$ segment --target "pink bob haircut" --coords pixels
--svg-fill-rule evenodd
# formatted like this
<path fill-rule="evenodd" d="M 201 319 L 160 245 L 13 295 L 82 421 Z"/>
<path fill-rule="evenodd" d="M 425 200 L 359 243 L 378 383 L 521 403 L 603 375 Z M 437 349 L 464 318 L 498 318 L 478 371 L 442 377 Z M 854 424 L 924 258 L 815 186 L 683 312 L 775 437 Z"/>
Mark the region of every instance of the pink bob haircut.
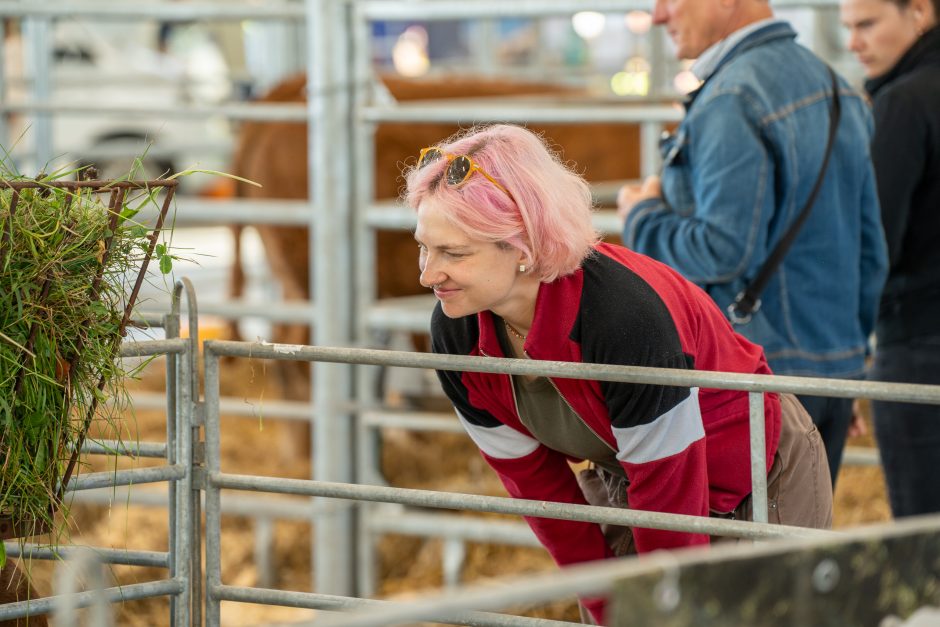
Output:
<path fill-rule="evenodd" d="M 589 186 L 584 179 L 562 163 L 541 137 L 520 126 L 512 125 L 477 126 L 457 134 L 437 146 L 445 153 L 468 156 L 511 194 L 512 198 L 484 176 L 474 171 L 461 186 L 447 184 L 445 174 L 448 164 L 446 159 L 438 159 L 421 168 L 416 165 L 406 171 L 405 203 L 416 210 L 422 202 L 432 198 L 452 223 L 474 238 L 514 247 L 523 252 L 531 273 L 544 283 L 575 272 L 600 239 L 592 224 L 593 204 Z"/>

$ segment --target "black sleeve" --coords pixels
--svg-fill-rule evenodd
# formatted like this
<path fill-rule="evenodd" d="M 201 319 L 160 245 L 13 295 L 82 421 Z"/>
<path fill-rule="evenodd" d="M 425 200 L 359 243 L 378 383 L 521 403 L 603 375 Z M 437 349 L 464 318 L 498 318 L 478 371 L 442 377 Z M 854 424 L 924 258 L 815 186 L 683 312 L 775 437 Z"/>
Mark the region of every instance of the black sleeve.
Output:
<path fill-rule="evenodd" d="M 591 264 L 586 265 L 585 285 L 577 328 L 581 336 L 583 360 L 592 363 L 685 369 L 693 369 L 692 359 L 683 352 L 679 333 L 664 302 L 648 283 L 627 268 L 606 257 L 600 257 L 598 261 L 602 267 L 596 281 L 591 275 Z M 626 428 L 650 423 L 689 397 L 690 388 L 649 384 L 600 382 L 614 428 Z"/>
<path fill-rule="evenodd" d="M 437 354 L 460 355 L 471 355 L 477 343 L 479 331 L 475 315 L 454 320 L 445 316 L 438 302 L 432 315 L 431 326 L 431 351 Z M 463 372 L 450 370 L 436 370 L 437 376 L 446 395 L 463 418 L 478 426 L 491 427 L 499 426 L 501 423 L 487 411 L 474 407 L 469 399 L 469 392 L 463 381 Z"/>
<path fill-rule="evenodd" d="M 908 228 L 913 195 L 923 176 L 929 148 L 927 144 L 929 136 L 926 123 L 926 115 L 917 99 L 907 90 L 889 89 L 878 95 L 874 105 L 875 130 L 871 148 L 872 159 L 876 176 L 883 225 L 888 248 L 890 267 L 894 267 L 901 257 L 903 239 Z"/>

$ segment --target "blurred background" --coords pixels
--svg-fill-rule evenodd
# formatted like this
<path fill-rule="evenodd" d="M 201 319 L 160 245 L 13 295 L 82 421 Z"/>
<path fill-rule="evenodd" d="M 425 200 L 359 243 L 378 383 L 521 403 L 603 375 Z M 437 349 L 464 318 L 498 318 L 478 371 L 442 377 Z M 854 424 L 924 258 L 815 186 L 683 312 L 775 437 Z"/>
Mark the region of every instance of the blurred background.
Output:
<path fill-rule="evenodd" d="M 239 106 L 263 95 L 286 78 L 307 71 L 307 29 L 301 0 L 271 4 L 189 1 L 151 3 L 46 1 L 33 12 L 25 0 L 0 2 L 4 36 L 0 69 L 0 141 L 7 164 L 27 176 L 95 163 L 102 179 L 127 175 L 136 157 L 143 157 L 135 176 L 143 179 L 193 169 L 232 172 L 238 134 L 245 119 Z M 405 20 L 373 20 L 368 24 L 369 63 L 374 76 L 393 76 L 416 80 L 458 76 L 565 86 L 601 103 L 673 103 L 698 84 L 687 63 L 677 61 L 663 29 L 653 26 L 647 3 L 634 3 L 638 8 L 606 12 L 591 11 L 541 17 Z M 210 206 L 201 201 L 231 197 L 231 185 L 215 176 L 200 174 L 184 177 L 173 242 L 181 258 L 175 270 L 194 279 L 205 302 L 224 303 L 235 243 L 225 223 L 230 217 L 224 205 Z M 777 2 L 776 14 L 794 23 L 801 41 L 856 83 L 861 71 L 846 52 L 836 4 L 829 2 Z M 248 301 L 268 301 L 282 297 L 279 279 L 270 273 L 258 234 L 248 223 L 240 234 Z M 263 316 L 239 317 L 239 325 L 247 337 L 270 337 L 271 322 Z M 200 201 L 186 206 L 186 196 Z M 159 300 L 160 288 L 149 295 Z"/>

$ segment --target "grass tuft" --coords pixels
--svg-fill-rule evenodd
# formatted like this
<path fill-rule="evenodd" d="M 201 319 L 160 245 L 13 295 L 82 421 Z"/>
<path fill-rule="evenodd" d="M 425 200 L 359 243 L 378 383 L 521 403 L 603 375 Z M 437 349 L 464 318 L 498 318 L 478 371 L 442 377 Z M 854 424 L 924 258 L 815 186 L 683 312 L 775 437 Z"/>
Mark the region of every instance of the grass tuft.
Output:
<path fill-rule="evenodd" d="M 72 454 L 81 444 L 90 427 L 103 437 L 121 440 L 120 415 L 123 403 L 104 403 L 106 399 L 125 399 L 124 380 L 130 374 L 116 357 L 130 305 L 133 284 L 148 256 L 169 273 L 173 263 L 167 247 L 151 240 L 152 228 L 134 220 L 145 205 L 160 203 L 168 191 L 160 187 L 133 189 L 62 187 L 55 183 L 75 173 L 68 170 L 35 178 L 39 186 L 13 190 L 11 184 L 28 180 L 0 164 L 0 519 L 19 536 L 47 529 L 57 539 L 68 505 L 61 500 L 63 478 L 73 472 L 76 459 Z"/>

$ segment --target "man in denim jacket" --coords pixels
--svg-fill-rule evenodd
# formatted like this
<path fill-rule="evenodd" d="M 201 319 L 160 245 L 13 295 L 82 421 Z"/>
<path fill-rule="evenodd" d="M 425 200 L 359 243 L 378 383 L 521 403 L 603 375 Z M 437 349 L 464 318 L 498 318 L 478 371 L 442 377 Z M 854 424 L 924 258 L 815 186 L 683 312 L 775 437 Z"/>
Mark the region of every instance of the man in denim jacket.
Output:
<path fill-rule="evenodd" d="M 724 311 L 751 280 L 801 210 L 820 171 L 830 123 L 831 79 L 824 63 L 795 41 L 796 34 L 787 22 L 776 20 L 766 0 L 656 0 L 653 22 L 665 25 L 681 58 L 697 60 L 691 71 L 704 83 L 688 97 L 686 115 L 676 133 L 662 141 L 663 178 L 649 177 L 641 187 L 625 186 L 618 197 L 619 213 L 624 219 L 623 241 L 628 247 L 667 263 L 704 288 Z M 761 296 L 762 305 L 749 321 L 735 325 L 736 330 L 763 347 L 774 373 L 847 378 L 860 377 L 886 271 L 886 251 L 869 151 L 872 122 L 867 104 L 840 79 L 841 120 L 824 182 L 806 223 Z M 831 474 L 835 481 L 851 417 L 851 400 L 804 396 L 800 398 L 819 427 L 827 449 Z"/>

